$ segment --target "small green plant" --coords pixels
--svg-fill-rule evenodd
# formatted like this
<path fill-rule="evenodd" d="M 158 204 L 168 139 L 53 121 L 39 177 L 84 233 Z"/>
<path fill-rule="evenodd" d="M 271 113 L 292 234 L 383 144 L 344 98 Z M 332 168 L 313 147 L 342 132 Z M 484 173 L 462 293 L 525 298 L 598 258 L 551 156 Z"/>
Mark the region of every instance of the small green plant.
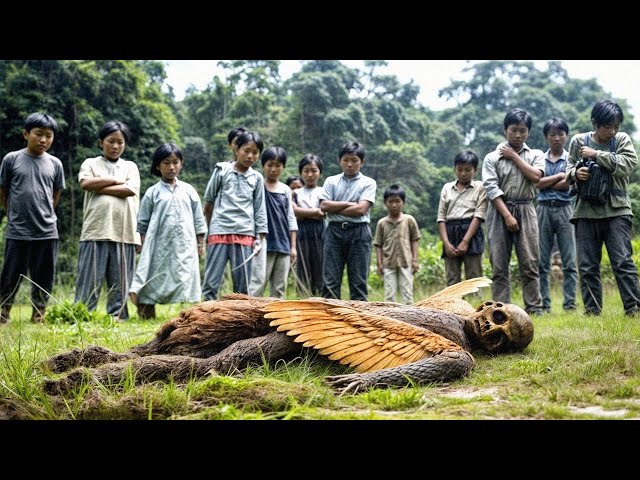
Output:
<path fill-rule="evenodd" d="M 45 316 L 45 322 L 53 324 L 86 322 L 88 321 L 95 322 L 109 322 L 109 315 L 95 311 L 89 312 L 86 305 L 80 302 L 74 303 L 68 300 L 62 302 L 51 306 L 47 310 Z"/>

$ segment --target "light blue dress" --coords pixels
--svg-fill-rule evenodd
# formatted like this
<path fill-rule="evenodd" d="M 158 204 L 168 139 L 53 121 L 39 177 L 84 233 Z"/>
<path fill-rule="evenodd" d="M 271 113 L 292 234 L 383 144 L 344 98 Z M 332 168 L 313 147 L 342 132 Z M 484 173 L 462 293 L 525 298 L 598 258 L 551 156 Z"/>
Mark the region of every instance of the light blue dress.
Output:
<path fill-rule="evenodd" d="M 206 234 L 207 229 L 199 197 L 196 191 L 190 184 L 177 180 L 175 189 L 165 182 L 161 181 L 149 188 L 142 199 L 138 218 L 137 231 L 145 236 L 140 257 L 130 292 L 136 293 L 140 304 L 159 304 L 189 302 L 199 302 L 201 298 L 201 286 L 196 234 Z"/>

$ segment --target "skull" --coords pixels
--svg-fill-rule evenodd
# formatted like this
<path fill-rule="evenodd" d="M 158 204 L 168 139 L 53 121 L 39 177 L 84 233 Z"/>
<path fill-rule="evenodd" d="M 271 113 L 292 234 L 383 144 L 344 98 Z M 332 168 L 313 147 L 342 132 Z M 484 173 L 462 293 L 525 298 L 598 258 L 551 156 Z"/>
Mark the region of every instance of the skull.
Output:
<path fill-rule="evenodd" d="M 483 348 L 493 353 L 521 351 L 532 341 L 534 332 L 533 323 L 528 314 L 521 308 L 513 304 L 490 301 L 484 301 L 476 310 L 474 317 L 479 333 L 479 342 Z"/>

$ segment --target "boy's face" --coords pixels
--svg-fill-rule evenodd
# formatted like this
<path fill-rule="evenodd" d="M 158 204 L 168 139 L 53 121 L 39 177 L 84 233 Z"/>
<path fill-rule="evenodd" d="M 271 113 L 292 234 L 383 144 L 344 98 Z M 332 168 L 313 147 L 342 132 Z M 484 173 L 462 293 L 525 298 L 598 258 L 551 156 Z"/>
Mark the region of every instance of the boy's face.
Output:
<path fill-rule="evenodd" d="M 561 129 L 551 128 L 547 133 L 545 137 L 549 145 L 552 150 L 558 150 L 562 148 L 566 142 L 567 138 L 567 133 Z"/>
<path fill-rule="evenodd" d="M 277 182 L 285 166 L 279 160 L 275 159 L 269 159 L 263 166 L 263 173 L 266 180 L 270 182 Z"/>
<path fill-rule="evenodd" d="M 617 122 L 609 124 L 597 126 L 594 120 L 592 124 L 594 128 L 598 143 L 602 144 L 610 142 L 612 138 L 614 138 L 616 134 L 620 129 L 622 122 Z"/>
<path fill-rule="evenodd" d="M 236 169 L 242 172 L 246 171 L 259 159 L 260 151 L 255 142 L 249 142 L 236 149 Z"/>
<path fill-rule="evenodd" d="M 528 137 L 529 133 L 529 130 L 527 126 L 523 121 L 518 124 L 512 124 L 507 127 L 504 131 L 507 141 L 516 152 L 520 150 Z"/>
<path fill-rule="evenodd" d="M 339 160 L 342 169 L 344 174 L 348 177 L 352 177 L 356 175 L 360 170 L 364 161 L 354 154 L 344 154 Z"/>
<path fill-rule="evenodd" d="M 54 139 L 54 131 L 49 128 L 36 127 L 31 129 L 30 132 L 23 128 L 23 135 L 27 142 L 27 148 L 30 153 L 34 155 L 40 155 L 47 151 L 51 146 Z"/>
<path fill-rule="evenodd" d="M 399 196 L 395 195 L 390 195 L 384 202 L 385 206 L 388 211 L 391 215 L 397 215 L 402 211 L 404 206 L 404 202 Z"/>
<path fill-rule="evenodd" d="M 475 176 L 476 172 L 476 168 L 470 164 L 464 163 L 455 165 L 455 169 L 456 177 L 459 182 L 464 185 L 469 185 Z"/>

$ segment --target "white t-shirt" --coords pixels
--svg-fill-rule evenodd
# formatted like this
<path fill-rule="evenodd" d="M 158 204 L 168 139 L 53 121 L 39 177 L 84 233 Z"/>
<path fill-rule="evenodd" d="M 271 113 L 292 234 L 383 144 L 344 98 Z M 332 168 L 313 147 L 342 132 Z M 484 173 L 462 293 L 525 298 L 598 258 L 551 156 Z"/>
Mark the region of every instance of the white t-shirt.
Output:
<path fill-rule="evenodd" d="M 134 162 L 125 160 L 121 158 L 115 162 L 111 162 L 100 156 L 86 159 L 82 164 L 78 176 L 78 180 L 109 176 L 125 182 L 123 186 L 134 192 L 133 196 L 121 198 L 110 195 L 98 194 L 91 191 L 85 191 L 83 210 L 83 222 L 80 241 L 110 241 L 141 245 L 140 236 L 136 229 L 140 195 L 140 179 L 138 167 Z"/>

